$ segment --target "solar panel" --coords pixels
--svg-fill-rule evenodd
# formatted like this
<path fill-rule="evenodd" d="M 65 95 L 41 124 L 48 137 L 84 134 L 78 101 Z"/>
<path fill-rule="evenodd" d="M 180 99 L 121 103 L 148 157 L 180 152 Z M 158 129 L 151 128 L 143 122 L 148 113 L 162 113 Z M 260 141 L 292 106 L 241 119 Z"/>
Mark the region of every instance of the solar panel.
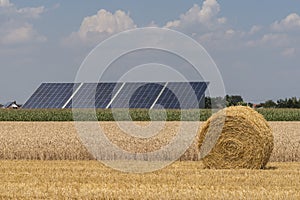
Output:
<path fill-rule="evenodd" d="M 163 83 L 159 84 L 160 83 L 148 83 L 141 86 L 134 92 L 129 101 L 129 107 L 132 108 L 150 108 L 154 102 L 160 92 L 163 88 Z"/>
<path fill-rule="evenodd" d="M 111 107 L 116 108 L 150 108 L 159 93 L 163 87 L 161 84 L 157 83 L 125 83 L 124 87 L 122 89 L 116 96 L 113 102 L 112 103 Z"/>
<path fill-rule="evenodd" d="M 207 83 L 203 82 L 172 82 L 167 84 L 167 86 L 161 95 L 158 99 L 154 108 L 159 108 L 158 105 L 162 106 L 167 109 L 188 109 L 199 108 L 199 104 L 203 97 L 204 97 L 204 93 L 207 87 Z"/>
<path fill-rule="evenodd" d="M 76 83 L 43 83 L 34 93 L 22 107 L 31 109 L 34 108 L 62 108 L 62 107 L 68 100 L 71 96 L 73 92 L 73 87 L 77 87 L 80 85 Z"/>
<path fill-rule="evenodd" d="M 71 101 L 67 104 L 66 108 L 73 108 L 71 107 L 78 108 L 106 108 L 106 107 L 110 102 L 112 98 L 113 92 L 114 90 L 118 90 L 121 86 L 123 84 L 119 83 L 84 83 L 82 86 L 74 96 Z"/>
<path fill-rule="evenodd" d="M 158 109 L 162 107 L 166 109 L 188 109 L 199 108 L 199 103 L 203 102 L 208 83 L 202 82 L 174 82 L 164 83 L 160 82 L 154 83 L 146 83 L 140 82 L 136 83 L 130 82 L 125 83 L 48 83 L 44 83 L 40 86 L 23 106 L 23 108 L 105 108 L 145 108 L 149 109 L 156 108 Z"/>
<path fill-rule="evenodd" d="M 198 100 L 199 102 L 202 99 L 205 94 L 205 92 L 207 88 L 208 83 L 204 82 L 189 82 L 189 83 L 194 90 Z"/>

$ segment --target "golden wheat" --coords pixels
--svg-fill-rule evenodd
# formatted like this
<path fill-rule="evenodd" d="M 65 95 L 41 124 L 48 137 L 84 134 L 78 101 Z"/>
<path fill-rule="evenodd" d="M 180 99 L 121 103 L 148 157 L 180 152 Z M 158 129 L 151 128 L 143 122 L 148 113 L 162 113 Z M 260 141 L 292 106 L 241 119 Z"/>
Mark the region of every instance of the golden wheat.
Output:
<path fill-rule="evenodd" d="M 164 169 L 155 172 L 143 174 L 134 174 L 122 173 L 108 168 L 96 161 L 0 161 L 0 198 L 3 199 L 300 199 L 300 194 L 299 190 L 300 186 L 300 163 L 269 163 L 266 170 L 206 170 L 200 161 L 194 162 L 176 162 Z"/>
<path fill-rule="evenodd" d="M 81 143 L 77 135 L 76 129 L 73 122 L 0 122 L 0 159 L 27 159 L 50 160 L 88 160 L 93 158 L 84 147 Z M 177 131 L 180 126 L 180 122 L 166 122 L 165 127 L 156 135 L 152 137 L 148 140 L 130 137 L 121 130 L 115 122 L 100 122 L 100 125 L 106 133 L 107 137 L 113 141 L 119 147 L 128 151 L 137 152 L 148 152 L 165 146 L 172 137 L 176 135 Z M 300 161 L 300 122 L 268 122 L 273 130 L 274 140 L 274 149 L 269 161 Z M 197 160 L 198 156 L 197 144 L 196 139 L 193 144 L 181 158 L 181 160 Z M 147 125 L 149 122 L 134 122 L 141 126 Z M 197 122 L 187 122 L 190 123 L 199 123 Z"/>
<path fill-rule="evenodd" d="M 207 144 L 215 146 L 212 149 L 203 159 L 203 163 L 207 168 L 220 169 L 249 168 L 247 169 L 259 169 L 264 168 L 269 160 L 271 154 L 274 146 L 274 140 L 272 131 L 266 120 L 261 115 L 251 108 L 243 106 L 232 106 L 219 111 L 208 119 L 204 124 L 199 134 L 199 149 L 201 149 L 201 155 L 203 155 L 203 150 L 208 151 Z M 218 137 L 217 131 L 221 135 Z"/>

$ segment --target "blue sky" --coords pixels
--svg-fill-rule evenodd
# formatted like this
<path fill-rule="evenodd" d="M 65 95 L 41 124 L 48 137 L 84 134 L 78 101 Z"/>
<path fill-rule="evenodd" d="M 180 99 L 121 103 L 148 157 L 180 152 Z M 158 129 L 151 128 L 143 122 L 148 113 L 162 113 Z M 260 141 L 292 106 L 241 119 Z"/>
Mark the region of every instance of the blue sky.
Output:
<path fill-rule="evenodd" d="M 33 0 L 29 1 L 13 0 L 0 0 L 0 104 L 14 99 L 23 104 L 41 82 L 72 82 L 81 63 L 85 57 L 99 42 L 116 33 L 137 27 L 140 28 L 150 26 L 165 27 L 179 31 L 188 35 L 204 46 L 215 61 L 222 75 L 225 85 L 228 94 L 240 94 L 248 101 L 256 102 L 294 96 L 300 97 L 299 77 L 300 73 L 300 1 L 296 0 L 278 1 L 240 1 L 236 0 L 218 1 L 214 0 L 196 1 L 191 0 L 181 1 L 168 0 L 164 1 L 139 1 L 135 0 L 121 1 L 104 1 L 94 0 L 84 1 L 66 0 L 62 1 L 48 0 Z"/>

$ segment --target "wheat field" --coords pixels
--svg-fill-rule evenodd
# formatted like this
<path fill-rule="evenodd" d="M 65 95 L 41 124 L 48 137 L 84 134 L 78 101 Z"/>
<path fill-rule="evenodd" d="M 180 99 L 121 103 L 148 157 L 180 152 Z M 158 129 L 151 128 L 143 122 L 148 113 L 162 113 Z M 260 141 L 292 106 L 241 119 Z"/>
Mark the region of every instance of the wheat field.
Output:
<path fill-rule="evenodd" d="M 300 163 L 269 163 L 267 169 L 263 170 L 213 170 L 203 169 L 203 164 L 199 161 L 192 161 L 176 162 L 169 166 L 161 170 L 152 173 L 136 174 L 118 172 L 103 165 L 96 161 L 11 161 L 8 160 L 4 161 L 0 161 L 0 198 L 3 199 L 258 199 L 300 199 Z"/>
<path fill-rule="evenodd" d="M 73 122 L 0 122 L 0 159 L 16 159 L 39 160 L 89 160 L 94 159 L 83 145 L 77 135 L 77 131 Z M 158 133 L 148 139 L 133 137 L 121 130 L 116 122 L 99 122 L 100 126 L 104 131 L 107 137 L 117 146 L 129 152 L 136 152 L 140 153 L 152 151 L 162 148 L 177 134 L 181 125 L 180 122 L 166 122 L 162 129 L 156 132 Z M 274 139 L 274 149 L 270 159 L 273 162 L 283 162 L 300 161 L 300 122 L 268 122 L 273 129 Z M 198 153 L 195 141 L 181 158 L 180 160 L 198 160 Z M 133 122 L 140 127 L 146 127 L 150 122 Z M 185 122 L 193 125 L 199 122 Z M 103 149 L 103 158 L 107 152 Z M 119 122 L 126 125 L 130 122 Z M 193 131 L 186 127 L 185 131 Z M 160 122 L 151 122 L 155 124 Z"/>
<path fill-rule="evenodd" d="M 266 169 L 262 170 L 248 170 L 244 169 L 226 170 L 213 170 L 205 169 L 201 161 L 178 161 L 160 170 L 154 172 L 141 174 L 123 173 L 107 167 L 95 160 L 88 152 L 79 139 L 73 122 L 0 122 L 0 199 L 300 199 L 300 122 L 270 122 L 274 134 L 275 144 L 274 150 Z M 145 152 L 158 149 L 167 144 L 169 139 L 175 136 L 180 126 L 180 122 L 166 122 L 164 127 L 149 139 L 141 138 L 133 138 L 120 129 L 115 122 L 100 122 L 100 126 L 106 132 L 106 136 L 118 146 L 132 152 Z M 180 160 L 196 160 L 197 156 L 195 142 Z M 141 127 L 147 127 L 150 122 L 134 122 Z M 188 127 L 185 131 L 191 131 Z"/>

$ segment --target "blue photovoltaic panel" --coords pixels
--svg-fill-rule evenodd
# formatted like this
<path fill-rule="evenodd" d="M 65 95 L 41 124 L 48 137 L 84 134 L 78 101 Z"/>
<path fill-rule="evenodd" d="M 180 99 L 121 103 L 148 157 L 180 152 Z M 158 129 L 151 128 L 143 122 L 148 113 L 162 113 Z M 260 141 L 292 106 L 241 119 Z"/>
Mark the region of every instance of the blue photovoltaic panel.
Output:
<path fill-rule="evenodd" d="M 68 100 L 71 96 L 73 92 L 73 87 L 77 87 L 80 85 L 76 83 L 43 83 L 34 93 L 27 101 L 22 107 L 23 108 L 31 109 L 40 108 L 62 108 L 63 106 Z"/>
<path fill-rule="evenodd" d="M 141 86 L 134 92 L 129 101 L 129 107 L 132 108 L 150 108 L 159 94 L 160 92 L 163 88 L 164 83 L 158 84 L 160 83 L 146 83 L 148 84 L 143 83 L 145 84 Z"/>
<path fill-rule="evenodd" d="M 73 97 L 71 101 L 67 104 L 66 108 L 71 108 L 75 105 L 76 108 L 92 108 L 94 107 L 95 99 L 95 93 L 97 85 L 97 83 L 84 83 Z"/>
<path fill-rule="evenodd" d="M 114 93 L 120 88 L 121 84 L 122 83 L 84 83 L 78 91 L 74 96 L 72 100 L 70 101 L 66 107 L 67 108 L 73 108 L 71 107 L 78 108 L 104 108 L 108 105 L 112 98 L 113 94 Z"/>
<path fill-rule="evenodd" d="M 202 82 L 181 82 L 159 83 L 144 83 L 140 82 L 134 83 L 85 83 L 81 84 L 77 83 L 44 83 L 40 86 L 23 106 L 23 108 L 63 108 L 66 104 L 66 108 L 71 108 L 75 105 L 75 108 L 137 108 L 156 108 L 158 109 L 162 107 L 166 109 L 190 109 L 199 108 L 199 105 L 203 107 L 204 98 L 208 83 Z"/>
<path fill-rule="evenodd" d="M 143 85 L 142 83 L 125 83 L 125 84 L 120 92 L 115 96 L 114 100 L 111 105 L 112 108 L 129 108 L 129 103 L 130 99 L 133 94 L 139 87 Z"/>
<path fill-rule="evenodd" d="M 98 83 L 97 91 L 96 102 L 95 104 L 96 108 L 106 108 L 107 104 L 108 105 L 115 94 L 119 89 L 121 87 L 122 83 L 100 83 L 99 85 Z"/>
<path fill-rule="evenodd" d="M 180 108 L 180 104 L 178 99 L 174 93 L 169 89 L 166 87 L 161 95 L 158 99 L 154 107 L 155 108 L 175 109 Z"/>
<path fill-rule="evenodd" d="M 205 95 L 205 92 L 207 88 L 208 84 L 209 83 L 203 82 L 190 82 L 191 87 L 192 87 L 195 92 L 196 95 L 199 102 L 202 100 Z"/>
<path fill-rule="evenodd" d="M 199 104 L 201 100 L 204 96 L 204 93 L 207 87 L 207 83 L 203 82 L 172 82 L 167 84 L 167 86 L 159 98 L 154 108 L 159 108 L 158 105 L 162 106 L 166 109 L 188 109 L 199 108 Z"/>

